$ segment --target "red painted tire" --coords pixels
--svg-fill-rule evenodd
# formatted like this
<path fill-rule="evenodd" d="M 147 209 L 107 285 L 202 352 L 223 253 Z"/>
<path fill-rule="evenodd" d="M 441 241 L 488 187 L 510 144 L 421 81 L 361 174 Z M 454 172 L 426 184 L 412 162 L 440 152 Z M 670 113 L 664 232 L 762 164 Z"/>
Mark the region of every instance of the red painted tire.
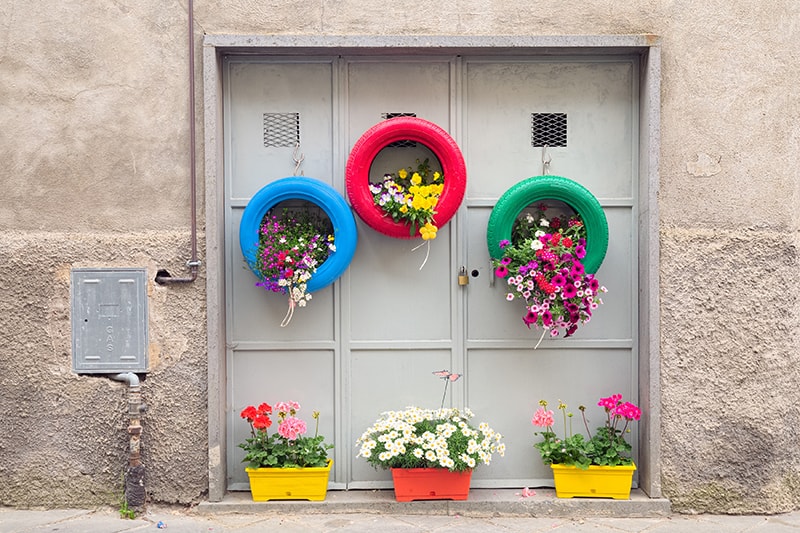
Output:
<path fill-rule="evenodd" d="M 349 200 L 354 210 L 363 221 L 374 230 L 391 237 L 409 239 L 417 236 L 410 235 L 408 224 L 395 221 L 374 204 L 373 196 L 369 189 L 369 173 L 373 160 L 382 149 L 394 142 L 406 140 L 414 141 L 422 144 L 431 150 L 441 165 L 444 178 L 444 188 L 437 204 L 433 223 L 440 228 L 454 216 L 461 204 L 466 190 L 466 166 L 460 149 L 448 133 L 434 123 L 415 117 L 397 117 L 380 122 L 366 131 L 358 140 L 350 153 L 346 168 L 346 189 Z"/>

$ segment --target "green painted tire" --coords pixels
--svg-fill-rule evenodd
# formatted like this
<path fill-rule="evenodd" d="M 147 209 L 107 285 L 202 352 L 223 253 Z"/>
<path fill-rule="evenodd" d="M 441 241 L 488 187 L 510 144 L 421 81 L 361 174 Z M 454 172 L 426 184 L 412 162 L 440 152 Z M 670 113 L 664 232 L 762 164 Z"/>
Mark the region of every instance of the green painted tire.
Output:
<path fill-rule="evenodd" d="M 499 246 L 500 241 L 511 239 L 512 228 L 516 219 L 526 207 L 537 202 L 550 199 L 564 202 L 582 217 L 586 230 L 587 253 L 583 261 L 585 272 L 595 273 L 601 265 L 607 251 L 609 235 L 607 219 L 599 202 L 585 187 L 574 181 L 560 176 L 546 175 L 532 177 L 522 181 L 509 188 L 498 200 L 490 215 L 487 230 L 487 243 L 490 256 L 495 259 L 501 258 L 503 254 Z"/>

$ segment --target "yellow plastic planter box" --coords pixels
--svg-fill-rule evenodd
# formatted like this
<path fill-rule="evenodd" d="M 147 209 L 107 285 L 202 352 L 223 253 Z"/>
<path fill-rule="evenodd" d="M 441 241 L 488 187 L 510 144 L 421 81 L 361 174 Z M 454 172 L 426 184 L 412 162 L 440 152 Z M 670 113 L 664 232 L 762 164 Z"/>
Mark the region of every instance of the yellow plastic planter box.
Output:
<path fill-rule="evenodd" d="M 329 475 L 334 460 L 329 459 L 326 467 L 286 468 L 261 468 L 255 469 L 249 468 L 245 469 L 249 477 L 251 492 L 253 501 L 285 500 L 299 500 L 322 501 L 326 497 Z"/>
<path fill-rule="evenodd" d="M 631 490 L 633 473 L 636 469 L 635 464 L 624 466 L 590 466 L 585 470 L 576 467 L 559 464 L 552 464 L 551 466 L 554 476 L 556 494 L 558 498 L 588 497 L 622 499 L 629 499 Z"/>

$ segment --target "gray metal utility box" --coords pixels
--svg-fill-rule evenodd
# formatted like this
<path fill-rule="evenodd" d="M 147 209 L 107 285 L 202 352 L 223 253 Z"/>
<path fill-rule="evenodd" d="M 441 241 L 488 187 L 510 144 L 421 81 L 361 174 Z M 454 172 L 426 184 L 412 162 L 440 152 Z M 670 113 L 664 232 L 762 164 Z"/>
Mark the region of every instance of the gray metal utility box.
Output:
<path fill-rule="evenodd" d="M 72 302 L 71 306 L 72 328 L 72 359 L 74 372 L 86 374 L 132 372 L 137 373 L 146 372 L 148 368 L 148 325 L 146 268 L 111 268 L 97 269 L 79 268 L 71 270 Z"/>

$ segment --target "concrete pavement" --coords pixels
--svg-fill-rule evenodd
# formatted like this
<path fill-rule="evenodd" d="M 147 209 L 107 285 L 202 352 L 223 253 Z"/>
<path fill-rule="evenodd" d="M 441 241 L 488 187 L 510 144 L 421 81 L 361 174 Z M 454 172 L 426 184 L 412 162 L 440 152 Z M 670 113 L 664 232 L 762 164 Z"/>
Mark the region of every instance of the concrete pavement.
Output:
<path fill-rule="evenodd" d="M 391 491 L 330 491 L 325 502 L 251 502 L 248 493 L 231 493 L 221 502 L 205 502 L 191 508 L 150 505 L 144 514 L 133 520 L 122 519 L 114 508 L 91 510 L 20 510 L 0 507 L 0 533 L 111 533 L 159 531 L 170 533 L 245 533 L 268 532 L 303 533 L 347 532 L 360 533 L 378 532 L 393 533 L 540 533 L 547 532 L 572 533 L 800 533 L 800 512 L 765 516 L 683 515 L 672 513 L 666 500 L 651 500 L 638 493 L 633 493 L 630 501 L 587 499 L 558 500 L 548 489 L 537 489 L 535 496 L 523 497 L 520 493 L 486 489 L 472 491 L 467 502 L 447 502 L 439 501 L 403 503 L 394 502 Z"/>

